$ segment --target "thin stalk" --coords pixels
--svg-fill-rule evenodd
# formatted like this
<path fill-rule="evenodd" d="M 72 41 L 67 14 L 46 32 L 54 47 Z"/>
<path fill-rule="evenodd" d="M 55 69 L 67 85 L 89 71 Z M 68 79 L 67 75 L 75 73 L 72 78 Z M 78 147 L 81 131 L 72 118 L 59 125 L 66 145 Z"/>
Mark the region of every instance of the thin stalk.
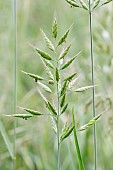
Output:
<path fill-rule="evenodd" d="M 79 144 L 77 136 L 76 128 L 74 114 L 74 107 L 72 110 L 72 117 L 74 128 L 74 136 L 75 144 L 77 152 L 77 154 L 79 162 L 79 170 L 85 170 L 82 158 L 79 146 Z"/>
<path fill-rule="evenodd" d="M 59 134 L 59 114 L 60 116 L 59 107 L 59 92 L 58 94 L 59 90 L 58 85 L 57 83 L 57 90 L 58 104 L 58 112 L 57 125 L 57 138 L 58 152 L 58 159 L 57 157 L 58 161 L 58 170 L 60 170 L 60 141 L 59 137 L 60 139 Z"/>
<path fill-rule="evenodd" d="M 57 82 L 57 98 L 58 102 L 57 107 L 58 111 L 57 122 L 57 140 L 58 150 L 57 161 L 58 165 L 57 163 L 58 167 L 57 169 L 60 170 L 60 140 L 59 127 L 60 119 L 59 121 L 60 113 L 60 107 L 59 94 L 59 82 Z M 56 56 L 57 68 L 58 70 L 59 68 L 58 58 Z"/>
<path fill-rule="evenodd" d="M 17 80 L 16 82 L 17 76 L 17 36 L 16 32 L 17 28 L 16 17 L 16 0 L 12 1 L 14 2 L 14 92 L 13 90 L 14 95 L 14 99 L 12 100 L 14 100 L 13 107 L 13 111 L 15 115 L 16 113 L 17 98 Z M 13 170 L 16 170 L 16 119 L 14 119 L 13 130 L 14 128 L 13 146 Z"/>
<path fill-rule="evenodd" d="M 94 75 L 94 63 L 93 48 L 93 40 L 92 25 L 92 14 L 91 5 L 91 1 L 89 0 L 89 19 L 90 25 L 89 23 L 90 29 L 90 45 L 91 59 L 91 68 L 92 72 L 91 70 L 92 74 L 92 86 L 93 86 L 92 90 L 93 104 L 93 117 L 97 116 L 96 115 L 95 106 L 95 88 L 94 84 L 95 86 Z M 97 170 L 97 144 L 96 129 L 96 122 L 94 125 L 94 164 L 95 168 L 93 169 Z"/>

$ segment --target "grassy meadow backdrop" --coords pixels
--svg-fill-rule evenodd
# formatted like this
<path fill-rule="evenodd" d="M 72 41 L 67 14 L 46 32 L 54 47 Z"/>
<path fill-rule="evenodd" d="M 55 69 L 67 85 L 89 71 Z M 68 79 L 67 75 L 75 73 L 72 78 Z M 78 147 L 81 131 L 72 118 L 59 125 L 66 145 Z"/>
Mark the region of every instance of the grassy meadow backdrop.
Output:
<path fill-rule="evenodd" d="M 43 100 L 37 90 L 37 88 L 33 81 L 28 77 L 22 74 L 21 70 L 34 73 L 43 76 L 44 74 L 44 70 L 38 55 L 37 55 L 29 44 L 32 44 L 46 51 L 46 45 L 43 39 L 40 30 L 41 27 L 51 40 L 52 25 L 54 13 L 56 13 L 58 24 L 58 39 L 62 36 L 65 31 L 74 23 L 73 27 L 68 38 L 68 42 L 72 42 L 72 47 L 69 53 L 68 57 L 72 56 L 82 50 L 81 54 L 75 61 L 72 69 L 78 73 L 78 79 L 75 85 L 76 88 L 88 85 L 91 85 L 90 46 L 89 29 L 89 18 L 88 13 L 84 10 L 71 8 L 64 0 L 17 0 L 17 106 L 29 108 L 46 112 L 46 109 Z M 95 69 L 96 97 L 96 114 L 100 114 L 101 112 L 105 111 L 102 116 L 97 122 L 97 143 L 98 147 L 97 160 L 98 170 L 113 170 L 113 3 L 111 3 L 94 11 L 93 16 L 94 57 Z M 4 116 L 8 114 L 13 114 L 14 92 L 14 23 L 13 0 L 1 0 L 0 3 L 0 170 L 12 170 L 12 158 L 13 130 L 13 124 L 14 118 Z M 51 126 L 52 126 L 51 120 L 49 116 L 43 117 L 33 118 L 27 120 L 17 119 L 16 136 L 16 162 L 17 170 L 57 170 L 57 141 Z M 74 94 L 68 97 L 69 108 L 73 106 L 75 107 L 75 115 L 76 127 L 79 128 L 88 122 L 92 117 L 92 91 L 88 90 L 87 92 Z M 90 127 L 85 131 L 77 133 L 82 156 L 86 170 L 94 170 L 94 164 L 93 131 L 93 127 Z M 79 168 L 78 160 L 74 143 L 73 133 L 71 136 L 62 143 L 61 152 L 61 170 L 78 170 Z M 62 118 L 62 123 L 71 118 L 71 114 L 70 109 L 68 109 L 66 113 Z M 17 107 L 17 113 L 22 113 L 22 111 Z M 65 74 L 68 74 L 68 69 Z"/>

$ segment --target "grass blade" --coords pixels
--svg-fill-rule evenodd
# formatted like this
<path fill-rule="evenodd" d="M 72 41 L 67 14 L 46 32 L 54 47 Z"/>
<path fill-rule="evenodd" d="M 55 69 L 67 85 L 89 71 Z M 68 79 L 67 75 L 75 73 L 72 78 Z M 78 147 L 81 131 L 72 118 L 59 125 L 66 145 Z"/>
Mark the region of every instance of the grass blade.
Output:
<path fill-rule="evenodd" d="M 1 120 L 0 121 L 0 131 L 5 143 L 10 155 L 12 159 L 14 158 L 13 153 L 13 148 L 10 141 L 6 132 L 3 124 Z"/>
<path fill-rule="evenodd" d="M 74 114 L 74 107 L 72 110 L 72 117 L 74 129 L 74 135 L 75 145 L 76 149 L 79 162 L 79 170 L 85 170 L 82 158 L 79 146 L 79 144 L 77 136 L 76 128 Z"/>

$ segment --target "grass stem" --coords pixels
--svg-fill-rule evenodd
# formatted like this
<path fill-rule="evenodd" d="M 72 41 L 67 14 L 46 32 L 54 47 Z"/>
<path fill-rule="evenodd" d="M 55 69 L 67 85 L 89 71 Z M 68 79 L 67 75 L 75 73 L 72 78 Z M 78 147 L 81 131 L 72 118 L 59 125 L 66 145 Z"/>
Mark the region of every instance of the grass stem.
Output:
<path fill-rule="evenodd" d="M 60 119 L 59 121 L 60 115 L 60 103 L 59 90 L 60 92 L 59 87 L 59 81 L 57 82 L 56 80 L 57 86 L 57 103 L 58 101 L 57 106 L 58 113 L 57 120 L 57 143 L 58 149 L 57 160 L 57 164 L 58 168 L 56 169 L 60 170 L 60 133 L 59 135 L 60 131 L 59 133 L 59 127 Z M 56 54 L 56 68 L 59 69 L 59 64 L 58 59 Z"/>
<path fill-rule="evenodd" d="M 94 75 L 94 63 L 93 48 L 93 40 L 92 25 L 92 14 L 91 5 L 91 1 L 89 0 L 89 19 L 90 25 L 89 23 L 90 29 L 90 48 L 91 52 L 90 50 L 91 54 L 91 68 L 92 72 L 91 70 L 92 74 L 92 84 L 93 88 L 92 89 L 93 103 L 93 117 L 97 116 L 96 115 L 95 106 L 95 88 L 94 84 L 95 86 Z M 97 146 L 96 131 L 96 122 L 94 125 L 94 163 L 95 161 L 94 165 L 95 163 L 95 168 L 93 169 L 97 170 Z"/>
<path fill-rule="evenodd" d="M 17 30 L 16 15 L 16 0 L 12 1 L 14 2 L 14 89 L 13 94 L 14 92 L 14 96 L 13 111 L 15 115 L 16 113 L 17 98 L 17 79 L 16 81 L 17 77 L 17 35 L 16 30 Z M 13 127 L 14 131 L 13 144 L 13 170 L 16 170 L 16 120 L 14 117 L 14 122 Z"/>

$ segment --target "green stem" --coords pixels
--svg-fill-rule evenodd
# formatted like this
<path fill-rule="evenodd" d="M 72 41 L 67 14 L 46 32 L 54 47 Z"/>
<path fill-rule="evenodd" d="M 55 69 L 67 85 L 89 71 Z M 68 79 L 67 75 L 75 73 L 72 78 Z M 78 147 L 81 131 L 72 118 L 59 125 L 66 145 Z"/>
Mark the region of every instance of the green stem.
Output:
<path fill-rule="evenodd" d="M 77 154 L 79 162 L 79 170 L 85 170 L 82 158 L 79 146 L 79 144 L 77 136 L 76 128 L 74 114 L 74 107 L 72 110 L 72 117 L 74 128 L 74 136 L 75 144 L 77 152 Z"/>
<path fill-rule="evenodd" d="M 90 41 L 91 55 L 91 62 L 92 76 L 92 84 L 93 88 L 92 89 L 93 103 L 93 117 L 97 116 L 96 115 L 95 106 L 95 89 L 94 84 L 95 86 L 94 75 L 94 63 L 93 48 L 93 40 L 92 25 L 92 17 L 91 4 L 90 0 L 89 1 L 89 14 L 90 28 Z M 95 166 L 95 170 L 97 170 L 97 146 L 96 131 L 96 122 L 94 125 L 94 158 Z"/>
<path fill-rule="evenodd" d="M 16 0 L 14 0 L 14 90 L 13 94 L 14 92 L 14 96 L 13 111 L 15 115 L 16 111 L 17 99 L 17 84 L 16 80 L 17 76 L 17 36 L 16 31 L 17 27 L 16 18 Z M 13 130 L 14 128 L 13 146 L 13 170 L 16 170 L 16 119 L 14 119 Z"/>
<path fill-rule="evenodd" d="M 58 151 L 57 160 L 58 166 L 58 170 L 60 170 L 60 140 L 59 127 L 59 123 L 60 111 L 60 107 L 59 94 L 59 82 L 57 82 L 57 92 L 58 106 L 58 111 L 57 124 L 57 139 Z M 57 57 L 56 56 L 57 68 L 58 70 L 59 68 L 59 66 Z"/>

